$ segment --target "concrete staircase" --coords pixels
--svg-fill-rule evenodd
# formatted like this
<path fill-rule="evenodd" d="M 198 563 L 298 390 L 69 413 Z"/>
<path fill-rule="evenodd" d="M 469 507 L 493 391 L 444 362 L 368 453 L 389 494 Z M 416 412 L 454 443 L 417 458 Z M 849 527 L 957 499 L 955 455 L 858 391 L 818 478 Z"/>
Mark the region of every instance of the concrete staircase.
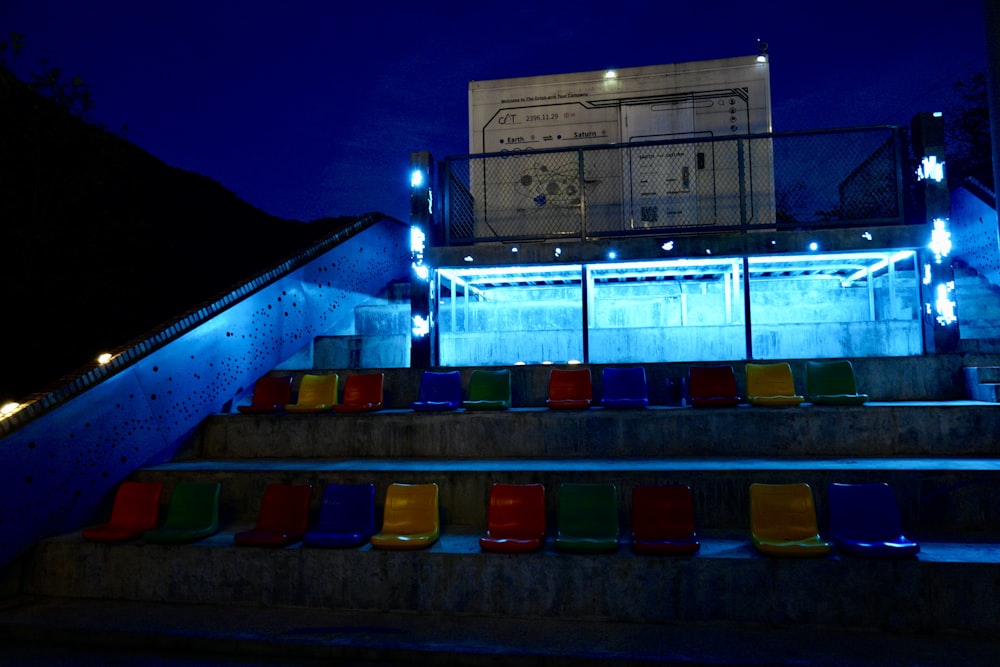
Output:
<path fill-rule="evenodd" d="M 962 655 L 963 664 L 991 664 L 1000 627 L 1000 467 L 995 440 L 1000 430 L 1000 406 L 959 400 L 912 401 L 891 394 L 863 407 L 736 408 L 713 411 L 664 405 L 668 378 L 677 367 L 650 367 L 655 407 L 641 411 L 554 412 L 543 408 L 547 367 L 515 367 L 515 409 L 501 413 L 416 413 L 407 409 L 420 374 L 416 369 L 385 369 L 388 408 L 378 413 L 351 415 L 217 415 L 204 422 L 184 457 L 139 471 L 133 479 L 164 481 L 166 496 L 180 479 L 221 481 L 223 532 L 193 545 L 88 544 L 75 532 L 53 537 L 38 545 L 16 570 L 17 602 L 0 611 L 0 638 L 185 647 L 191 649 L 362 661 L 456 664 L 730 664 L 734 662 L 832 664 L 942 664 Z M 275 550 L 235 547 L 232 534 L 252 525 L 263 489 L 272 482 L 313 484 L 315 509 L 324 483 L 376 481 L 380 504 L 391 482 L 437 482 L 441 488 L 442 538 L 423 552 L 291 548 Z M 748 485 L 753 482 L 810 482 L 824 528 L 828 482 L 888 481 L 896 491 L 906 532 L 924 547 L 917 560 L 878 562 L 835 554 L 817 561 L 760 557 L 748 543 Z M 545 483 L 550 527 L 554 530 L 560 482 L 613 481 L 619 490 L 623 546 L 614 555 L 563 555 L 548 545 L 539 553 L 514 557 L 480 552 L 477 541 L 485 526 L 489 486 L 493 481 Z M 694 558 L 638 557 L 627 546 L 631 486 L 683 482 L 692 486 L 703 548 Z M 919 363 L 912 359 L 859 364 L 862 377 L 911 373 L 921 383 Z M 934 373 L 961 367 L 961 360 L 927 359 Z M 884 653 L 890 648 L 911 659 L 896 663 Z M 731 645 L 736 636 L 747 638 L 747 646 Z"/>

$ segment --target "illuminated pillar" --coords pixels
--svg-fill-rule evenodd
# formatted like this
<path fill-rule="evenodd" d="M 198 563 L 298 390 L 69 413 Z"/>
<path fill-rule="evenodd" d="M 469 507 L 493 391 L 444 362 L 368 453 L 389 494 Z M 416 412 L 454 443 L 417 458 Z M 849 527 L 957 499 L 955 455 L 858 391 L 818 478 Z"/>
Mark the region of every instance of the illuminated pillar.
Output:
<path fill-rule="evenodd" d="M 945 170 L 944 125 L 941 114 L 922 113 L 916 116 L 911 123 L 911 138 L 914 154 L 921 162 L 916 171 L 918 203 L 930 232 L 927 246 L 920 251 L 922 316 L 925 352 L 950 353 L 959 350 L 960 340 L 953 267 L 951 261 L 951 237 L 949 229 L 950 198 Z"/>
<path fill-rule="evenodd" d="M 412 264 L 410 297 L 411 311 L 411 338 L 410 367 L 415 368 L 426 368 L 433 365 L 433 328 L 431 267 L 425 263 L 425 250 L 433 229 L 432 158 L 428 152 L 411 153 L 410 164 L 410 199 L 411 255 Z"/>

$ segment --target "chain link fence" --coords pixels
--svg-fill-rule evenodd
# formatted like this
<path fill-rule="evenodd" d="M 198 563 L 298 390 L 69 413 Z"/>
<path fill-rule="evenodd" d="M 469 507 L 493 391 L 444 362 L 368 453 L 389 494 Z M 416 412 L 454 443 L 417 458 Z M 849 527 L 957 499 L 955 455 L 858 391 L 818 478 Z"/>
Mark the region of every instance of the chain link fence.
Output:
<path fill-rule="evenodd" d="M 741 231 L 903 223 L 902 137 L 899 127 L 884 127 L 746 136 L 735 138 L 704 138 L 543 151 L 521 151 L 453 157 L 443 161 L 441 174 L 444 191 L 443 216 L 447 244 L 568 238 L 616 237 L 669 232 Z"/>

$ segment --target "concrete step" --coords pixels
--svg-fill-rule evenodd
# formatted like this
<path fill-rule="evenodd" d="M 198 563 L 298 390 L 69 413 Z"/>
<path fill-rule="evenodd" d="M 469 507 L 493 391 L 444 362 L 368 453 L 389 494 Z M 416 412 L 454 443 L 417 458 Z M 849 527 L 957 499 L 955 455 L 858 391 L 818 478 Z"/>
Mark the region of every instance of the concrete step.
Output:
<path fill-rule="evenodd" d="M 994 403 L 1000 403 L 1000 366 L 968 366 L 963 368 L 967 393 L 970 399 Z"/>
<path fill-rule="evenodd" d="M 417 552 L 379 551 L 367 546 L 356 549 L 313 549 L 298 545 L 281 549 L 235 547 L 232 533 L 221 533 L 192 545 L 93 544 L 72 533 L 44 540 L 23 568 L 21 593 L 32 596 L 156 602 L 169 601 L 183 614 L 183 605 L 257 605 L 265 607 L 300 607 L 376 613 L 409 613 L 499 619 L 508 618 L 607 621 L 618 623 L 770 625 L 775 627 L 824 626 L 871 631 L 1000 633 L 1000 601 L 995 594 L 1000 568 L 1000 544 L 923 543 L 918 558 L 900 561 L 874 561 L 835 554 L 819 559 L 783 559 L 758 555 L 744 535 L 704 534 L 698 555 L 686 558 L 636 556 L 625 543 L 615 554 L 588 555 L 559 553 L 548 544 L 540 552 L 516 556 L 480 552 L 476 534 L 445 533 L 431 548 Z"/>
<path fill-rule="evenodd" d="M 448 665 L 452 667 L 575 667 L 586 665 L 611 667 L 741 665 L 811 665 L 815 667 L 880 667 L 920 665 L 924 667 L 993 667 L 1000 641 L 992 636 L 966 633 L 913 633 L 906 630 L 873 632 L 823 627 L 767 627 L 760 625 L 647 623 L 499 617 L 348 611 L 335 609 L 244 605 L 182 604 L 21 596 L 0 610 L 0 638 L 8 664 L 101 667 L 113 664 L 141 664 L 165 667 L 324 665 Z"/>

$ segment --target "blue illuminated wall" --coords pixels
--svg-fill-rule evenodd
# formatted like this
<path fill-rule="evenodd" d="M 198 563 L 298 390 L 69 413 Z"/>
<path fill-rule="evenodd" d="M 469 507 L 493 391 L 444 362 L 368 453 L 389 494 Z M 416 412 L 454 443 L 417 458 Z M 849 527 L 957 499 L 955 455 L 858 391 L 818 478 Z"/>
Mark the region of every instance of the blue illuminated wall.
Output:
<path fill-rule="evenodd" d="M 257 290 L 204 317 L 181 334 L 147 353 L 119 352 L 120 357 L 136 356 L 130 363 L 110 362 L 120 369 L 94 381 L 91 387 L 0 438 L 0 566 L 5 565 L 42 537 L 76 528 L 92 519 L 95 508 L 108 498 L 117 484 L 141 466 L 171 459 L 205 417 L 220 411 L 225 404 L 248 391 L 257 379 L 310 344 L 317 334 L 352 328 L 354 304 L 371 302 L 373 296 L 384 295 L 390 281 L 409 278 L 409 227 L 389 219 L 382 219 L 312 259 L 278 275 Z"/>

